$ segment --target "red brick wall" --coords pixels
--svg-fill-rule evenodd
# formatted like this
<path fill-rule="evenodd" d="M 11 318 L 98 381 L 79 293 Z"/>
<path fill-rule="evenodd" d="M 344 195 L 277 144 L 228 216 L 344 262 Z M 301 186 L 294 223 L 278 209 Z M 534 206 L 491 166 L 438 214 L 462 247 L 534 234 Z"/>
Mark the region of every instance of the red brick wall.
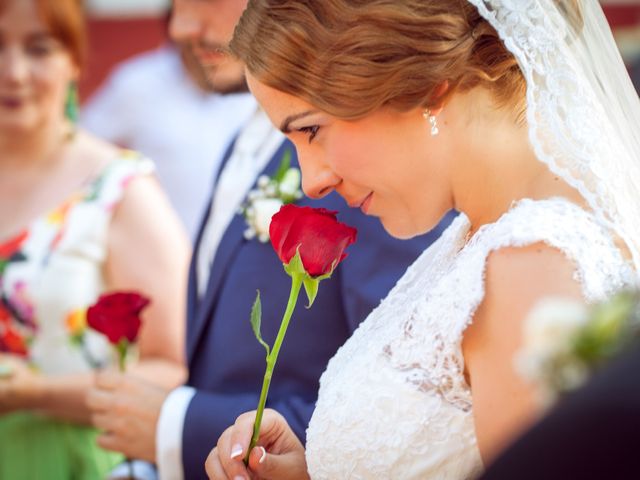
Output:
<path fill-rule="evenodd" d="M 623 4 L 621 5 L 608 5 L 604 7 L 605 13 L 609 21 L 613 28 L 620 27 L 625 27 L 638 26 L 640 29 L 640 5 Z"/>
<path fill-rule="evenodd" d="M 117 63 L 135 54 L 155 48 L 165 41 L 166 37 L 165 19 L 161 18 L 148 18 L 109 19 L 92 19 L 88 21 L 90 49 L 87 65 L 80 82 L 80 92 L 82 100 L 86 99 L 99 85 Z"/>

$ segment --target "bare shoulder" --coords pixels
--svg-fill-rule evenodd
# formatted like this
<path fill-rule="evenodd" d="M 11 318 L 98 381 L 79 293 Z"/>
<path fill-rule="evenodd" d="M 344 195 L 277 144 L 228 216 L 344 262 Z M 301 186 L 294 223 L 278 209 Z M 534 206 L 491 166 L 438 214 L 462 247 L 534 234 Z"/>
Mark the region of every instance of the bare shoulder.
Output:
<path fill-rule="evenodd" d="M 182 224 L 156 178 L 152 175 L 138 175 L 127 183 L 120 200 L 115 207 L 109 228 L 108 241 L 108 275 L 112 282 L 123 282 L 127 285 L 135 285 L 137 281 L 146 283 L 150 280 L 143 270 L 153 274 L 160 272 L 181 272 L 188 261 L 190 250 L 190 242 Z M 132 273 L 131 268 L 137 271 Z"/>
<path fill-rule="evenodd" d="M 474 315 L 473 321 L 464 334 L 463 348 L 466 360 L 471 360 L 477 355 L 483 355 L 487 348 L 504 348 L 511 351 L 521 342 L 523 322 L 529 312 L 543 298 L 554 296 L 582 299 L 582 288 L 575 276 L 576 266 L 563 252 L 542 242 L 538 242 L 524 247 L 507 247 L 492 252 L 487 259 L 485 278 L 485 295 Z"/>
<path fill-rule="evenodd" d="M 491 330 L 499 328 L 504 329 L 510 323 L 519 330 L 523 318 L 538 301 L 549 296 L 559 296 L 582 299 L 581 287 L 575 276 L 576 266 L 562 251 L 541 241 L 527 246 L 502 248 L 491 253 L 487 259 L 485 279 L 485 295 L 482 303 L 476 313 L 472 327 L 469 332 L 486 327 Z"/>
<path fill-rule="evenodd" d="M 135 237 L 139 238 L 142 243 L 146 241 L 163 241 L 168 238 L 182 244 L 187 243 L 184 229 L 167 196 L 155 175 L 151 174 L 140 174 L 126 182 L 126 188 L 122 191 L 122 196 L 114 209 L 109 231 L 110 243 L 111 248 L 124 249 L 131 245 Z M 110 164 L 122 159 L 124 150 L 118 146 L 103 140 L 87 132 L 80 130 L 77 134 L 74 149 L 74 154 L 84 161 L 92 164 L 93 177 L 101 174 Z"/>
<path fill-rule="evenodd" d="M 537 410 L 531 386 L 522 380 L 513 367 L 513 361 L 523 342 L 523 323 L 528 314 L 538 301 L 550 296 L 559 296 L 582 299 L 582 287 L 575 277 L 576 265 L 560 250 L 540 242 L 522 247 L 507 247 L 495 251 L 487 258 L 485 278 L 485 296 L 474 314 L 473 321 L 464 333 L 462 348 L 465 362 L 465 373 L 473 391 L 474 403 L 474 415 L 479 444 L 484 460 L 490 459 L 535 418 Z"/>
<path fill-rule="evenodd" d="M 575 277 L 576 265 L 562 251 L 543 242 L 539 242 L 521 247 L 506 247 L 492 252 L 487 259 L 485 282 L 485 301 L 498 302 L 524 301 L 546 295 L 560 295 L 573 296 L 580 295 L 580 286 Z"/>
<path fill-rule="evenodd" d="M 135 211 L 137 206 L 141 209 L 156 205 L 158 209 L 163 210 L 167 208 L 171 208 L 165 194 L 154 175 L 140 175 L 128 183 L 116 211 Z M 76 149 L 75 153 L 94 165 L 97 175 L 112 163 L 122 159 L 124 150 L 119 146 L 103 140 L 87 132 L 80 130 L 77 134 Z"/>
<path fill-rule="evenodd" d="M 177 250 L 190 251 L 189 241 L 183 225 L 155 175 L 146 173 L 137 175 L 127 181 L 121 197 L 114 209 L 109 230 L 109 243 L 112 251 L 133 250 L 136 245 L 144 250 L 151 251 L 147 247 L 153 244 L 173 245 Z M 110 162 L 119 157 L 111 157 Z M 157 253 L 162 249 L 156 248 Z"/>
<path fill-rule="evenodd" d="M 93 163 L 97 166 L 104 167 L 119 157 L 121 150 L 118 146 L 103 140 L 83 130 L 79 130 L 76 134 L 74 153 L 80 157 L 85 161 Z"/>

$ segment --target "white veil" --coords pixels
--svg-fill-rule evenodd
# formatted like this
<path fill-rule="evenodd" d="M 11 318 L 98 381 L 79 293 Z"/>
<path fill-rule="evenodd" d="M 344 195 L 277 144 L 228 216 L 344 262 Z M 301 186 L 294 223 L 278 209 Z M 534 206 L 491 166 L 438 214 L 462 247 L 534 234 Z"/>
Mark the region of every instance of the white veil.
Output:
<path fill-rule="evenodd" d="M 602 222 L 614 230 L 628 244 L 636 270 L 640 272 L 640 103 L 615 43 L 609 25 L 597 0 L 578 0 L 580 14 L 573 8 L 574 0 L 469 0 L 497 31 L 507 47 L 516 57 L 527 81 L 527 115 L 530 139 L 537 157 L 555 173 L 580 192 Z"/>

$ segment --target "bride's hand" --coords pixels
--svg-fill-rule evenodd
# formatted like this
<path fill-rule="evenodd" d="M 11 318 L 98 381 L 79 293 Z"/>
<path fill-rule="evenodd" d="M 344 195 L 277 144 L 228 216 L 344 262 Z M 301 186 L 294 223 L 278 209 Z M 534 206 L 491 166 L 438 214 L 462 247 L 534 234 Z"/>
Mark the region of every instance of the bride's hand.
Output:
<path fill-rule="evenodd" d="M 248 470 L 244 465 L 243 460 L 251 439 L 256 412 L 249 412 L 239 416 L 234 425 L 228 428 L 221 436 L 216 447 L 212 450 L 208 457 L 205 465 L 208 476 L 212 480 L 237 480 L 241 479 L 266 480 L 298 480 L 309 479 L 306 463 L 304 447 L 291 429 L 282 415 L 271 409 L 266 409 L 263 416 L 258 444 L 251 452 Z"/>

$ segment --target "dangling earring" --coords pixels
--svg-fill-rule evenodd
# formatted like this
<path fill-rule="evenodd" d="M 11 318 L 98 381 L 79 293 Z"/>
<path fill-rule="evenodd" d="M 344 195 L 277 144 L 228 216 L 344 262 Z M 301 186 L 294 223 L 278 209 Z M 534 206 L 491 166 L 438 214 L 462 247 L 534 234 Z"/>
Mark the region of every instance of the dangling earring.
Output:
<path fill-rule="evenodd" d="M 423 117 L 429 121 L 431 127 L 431 131 L 430 131 L 432 136 L 437 136 L 439 133 L 439 129 L 437 125 L 437 120 L 436 116 L 432 115 L 430 110 L 426 109 L 423 113 Z"/>
<path fill-rule="evenodd" d="M 76 82 L 72 80 L 69 84 L 67 91 L 67 95 L 65 103 L 65 117 L 73 124 L 77 123 L 78 117 L 78 90 Z"/>

